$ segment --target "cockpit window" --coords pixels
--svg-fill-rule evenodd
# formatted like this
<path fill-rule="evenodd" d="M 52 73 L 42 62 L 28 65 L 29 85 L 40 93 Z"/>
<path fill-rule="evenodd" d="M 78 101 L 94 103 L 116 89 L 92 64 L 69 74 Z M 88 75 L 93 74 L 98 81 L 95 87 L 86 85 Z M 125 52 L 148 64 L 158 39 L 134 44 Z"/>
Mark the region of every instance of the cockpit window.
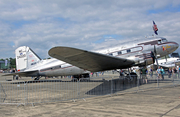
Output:
<path fill-rule="evenodd" d="M 158 44 L 161 44 L 161 40 L 158 40 Z"/>
<path fill-rule="evenodd" d="M 167 42 L 167 39 L 163 38 L 162 40 L 162 44 L 163 43 Z"/>

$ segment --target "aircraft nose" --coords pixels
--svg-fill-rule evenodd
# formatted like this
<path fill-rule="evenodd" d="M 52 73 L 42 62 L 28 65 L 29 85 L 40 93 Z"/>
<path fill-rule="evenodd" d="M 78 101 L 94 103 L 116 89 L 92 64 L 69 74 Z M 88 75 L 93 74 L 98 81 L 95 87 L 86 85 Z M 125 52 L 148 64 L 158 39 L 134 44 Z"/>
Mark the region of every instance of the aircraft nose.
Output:
<path fill-rule="evenodd" d="M 179 44 L 175 42 L 174 41 L 174 46 L 176 50 L 179 46 Z"/>
<path fill-rule="evenodd" d="M 172 48 L 171 49 L 170 48 L 171 52 L 173 52 L 178 49 L 179 45 L 178 43 L 174 42 L 173 42 L 170 44 Z"/>

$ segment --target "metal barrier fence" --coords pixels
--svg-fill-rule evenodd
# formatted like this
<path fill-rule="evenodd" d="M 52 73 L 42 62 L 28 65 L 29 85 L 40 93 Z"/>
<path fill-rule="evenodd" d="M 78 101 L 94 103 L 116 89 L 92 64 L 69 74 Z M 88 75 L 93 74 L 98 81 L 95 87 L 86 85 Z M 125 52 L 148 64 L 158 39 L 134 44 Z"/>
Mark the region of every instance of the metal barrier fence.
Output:
<path fill-rule="evenodd" d="M 56 79 L 49 80 L 29 81 L 4 81 L 0 82 L 0 104 L 19 104 L 17 105 L 24 104 L 22 105 L 37 103 L 56 102 L 60 101 L 69 100 L 83 99 L 96 96 L 107 95 L 123 93 L 128 92 L 133 92 L 146 89 L 153 88 L 161 88 L 163 87 L 179 85 L 180 83 L 180 79 L 178 75 L 179 74 L 174 74 L 169 79 L 168 74 L 164 75 L 164 80 L 160 79 L 157 78 L 157 75 L 152 75 L 154 76 L 147 75 L 147 80 L 148 82 L 140 76 L 136 77 L 135 76 L 123 77 L 116 76 L 110 77 L 96 77 L 81 79 L 79 81 L 75 81 L 78 79 L 72 80 L 70 78 Z"/>

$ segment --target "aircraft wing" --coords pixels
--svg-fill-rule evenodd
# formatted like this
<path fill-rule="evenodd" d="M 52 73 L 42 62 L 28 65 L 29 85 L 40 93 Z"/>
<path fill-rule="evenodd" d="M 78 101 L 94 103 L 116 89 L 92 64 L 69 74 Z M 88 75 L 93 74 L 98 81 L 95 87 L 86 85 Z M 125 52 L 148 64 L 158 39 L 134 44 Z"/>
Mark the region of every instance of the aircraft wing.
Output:
<path fill-rule="evenodd" d="M 33 74 L 37 74 L 38 70 L 34 70 L 32 71 L 25 71 L 13 73 L 9 73 L 2 75 L 5 76 L 11 76 L 15 75 L 24 76 L 32 76 Z"/>
<path fill-rule="evenodd" d="M 94 72 L 99 71 L 110 70 L 115 69 L 119 69 L 131 67 L 134 63 L 134 61 L 126 59 L 127 58 L 121 58 L 108 55 L 92 52 L 84 50 L 69 47 L 65 47 L 59 46 L 58 47 L 54 47 L 50 49 L 48 53 L 50 56 L 58 59 L 71 64 L 80 68 Z"/>
<path fill-rule="evenodd" d="M 175 67 L 175 64 L 170 64 L 168 65 L 158 65 L 165 68 L 170 68 Z"/>

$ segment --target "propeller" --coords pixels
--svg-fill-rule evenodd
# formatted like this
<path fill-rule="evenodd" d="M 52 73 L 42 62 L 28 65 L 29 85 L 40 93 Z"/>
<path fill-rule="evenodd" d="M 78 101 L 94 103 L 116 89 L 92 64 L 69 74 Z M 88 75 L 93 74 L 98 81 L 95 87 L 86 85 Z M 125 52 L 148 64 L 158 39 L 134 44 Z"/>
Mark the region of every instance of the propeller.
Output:
<path fill-rule="evenodd" d="M 154 50 L 155 58 L 157 65 L 157 69 L 159 66 L 157 58 L 157 54 L 156 47 L 154 44 Z M 159 81 L 157 77 L 157 87 L 159 87 Z"/>
<path fill-rule="evenodd" d="M 159 65 L 158 63 L 157 56 L 156 46 L 154 44 L 154 59 L 156 59 L 152 61 L 155 62 L 156 60 L 157 65 L 157 69 Z M 154 65 L 154 64 L 153 63 L 153 65 Z"/>
<path fill-rule="evenodd" d="M 167 56 L 165 56 L 166 62 L 167 64 Z"/>

